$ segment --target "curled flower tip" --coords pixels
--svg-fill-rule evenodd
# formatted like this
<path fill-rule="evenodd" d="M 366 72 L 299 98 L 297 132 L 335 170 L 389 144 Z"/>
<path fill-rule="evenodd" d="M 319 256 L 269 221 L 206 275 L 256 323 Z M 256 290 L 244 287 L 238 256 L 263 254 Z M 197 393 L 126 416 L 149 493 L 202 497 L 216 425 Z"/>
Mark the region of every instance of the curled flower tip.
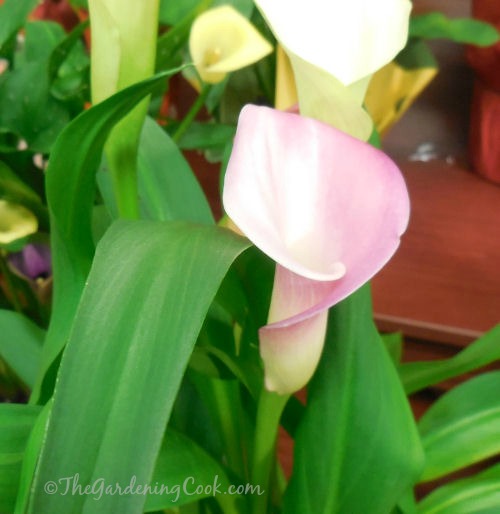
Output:
<path fill-rule="evenodd" d="M 241 113 L 225 180 L 223 200 L 227 214 L 253 243 L 277 262 L 277 266 L 268 324 L 260 330 L 260 347 L 265 369 L 267 387 L 280 393 L 290 393 L 305 385 L 316 368 L 324 342 L 327 310 L 363 285 L 386 264 L 396 250 L 409 219 L 409 200 L 403 177 L 394 163 L 382 152 L 330 126 L 312 119 L 263 107 L 248 105 Z"/>
<path fill-rule="evenodd" d="M 247 19 L 231 6 L 225 5 L 208 10 L 196 18 L 192 26 L 189 41 L 189 47 L 191 56 L 200 76 L 204 82 L 214 84 L 223 80 L 228 72 L 234 71 L 254 63 L 271 53 L 273 48 L 260 34 Z"/>
<path fill-rule="evenodd" d="M 37 232 L 38 228 L 38 221 L 32 212 L 23 206 L 2 199 L 0 202 L 0 244 L 9 244 L 16 240 L 27 236 Z"/>

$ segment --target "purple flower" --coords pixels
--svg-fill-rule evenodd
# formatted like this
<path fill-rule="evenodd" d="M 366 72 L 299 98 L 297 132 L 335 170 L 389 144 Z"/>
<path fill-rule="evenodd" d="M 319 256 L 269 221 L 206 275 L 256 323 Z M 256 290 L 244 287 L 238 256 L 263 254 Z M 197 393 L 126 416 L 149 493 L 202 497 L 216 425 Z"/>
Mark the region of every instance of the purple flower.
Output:
<path fill-rule="evenodd" d="M 29 280 L 34 281 L 38 279 L 48 279 L 52 274 L 50 247 L 46 244 L 42 243 L 29 243 L 20 251 L 9 254 L 8 259 L 11 269 L 18 275 Z"/>

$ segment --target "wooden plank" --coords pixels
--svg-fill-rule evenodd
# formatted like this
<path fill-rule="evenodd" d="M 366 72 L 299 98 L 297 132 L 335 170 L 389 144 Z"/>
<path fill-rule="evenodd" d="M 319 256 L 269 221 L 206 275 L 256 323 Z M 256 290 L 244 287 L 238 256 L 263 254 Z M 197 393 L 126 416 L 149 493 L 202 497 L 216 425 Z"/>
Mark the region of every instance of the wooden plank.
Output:
<path fill-rule="evenodd" d="M 373 280 L 374 308 L 382 329 L 389 330 L 398 329 L 413 337 L 463 345 L 500 322 L 500 187 L 486 181 L 457 165 L 449 165 L 444 161 L 434 161 L 430 163 L 408 162 L 403 165 L 412 203 L 412 214 L 409 228 L 395 257 Z"/>

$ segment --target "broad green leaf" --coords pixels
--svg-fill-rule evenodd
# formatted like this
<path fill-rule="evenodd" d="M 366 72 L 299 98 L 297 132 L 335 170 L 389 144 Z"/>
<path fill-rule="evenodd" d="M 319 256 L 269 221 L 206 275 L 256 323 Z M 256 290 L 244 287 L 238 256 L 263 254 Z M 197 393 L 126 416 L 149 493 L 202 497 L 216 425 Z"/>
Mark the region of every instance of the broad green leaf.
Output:
<path fill-rule="evenodd" d="M 159 454 L 154 473 L 152 483 L 169 486 L 169 493 L 147 495 L 145 510 L 147 512 L 176 507 L 208 497 L 213 496 L 225 507 L 224 512 L 238 514 L 243 511 L 237 508 L 237 503 L 242 501 L 241 497 L 227 494 L 231 485 L 240 485 L 231 483 L 224 469 L 204 450 L 186 436 L 170 428 L 166 433 L 165 439 Z M 203 491 L 196 492 L 196 486 L 205 486 Z"/>
<path fill-rule="evenodd" d="M 148 117 L 144 125 L 139 148 L 138 165 L 139 193 L 143 215 L 146 219 L 161 220 L 181 220 L 209 224 L 213 224 L 213 218 L 210 208 L 202 190 L 189 165 L 177 146 L 157 123 Z"/>
<path fill-rule="evenodd" d="M 28 438 L 31 430 L 40 411 L 40 407 L 18 404 L 0 404 L 0 513 L 9 513 L 13 512 L 19 484 L 23 456 Z"/>
<path fill-rule="evenodd" d="M 401 379 L 408 394 L 418 391 L 424 388 L 438 383 L 450 378 L 459 376 L 482 367 L 495 361 L 500 359 L 500 325 L 498 325 L 473 343 L 469 345 L 455 356 L 449 359 L 424 362 L 411 362 L 402 364 L 399 369 Z"/>
<path fill-rule="evenodd" d="M 138 152 L 138 185 L 141 216 L 145 219 L 160 221 L 189 221 L 212 225 L 214 222 L 210 207 L 202 190 L 189 165 L 177 146 L 159 125 L 150 118 L 146 118 L 142 132 Z M 112 181 L 108 167 L 105 162 L 98 172 L 98 184 L 107 208 L 113 218 L 118 218 L 118 213 L 112 190 Z"/>
<path fill-rule="evenodd" d="M 126 89 L 81 114 L 63 130 L 54 146 L 46 175 L 46 188 L 49 207 L 51 214 L 51 235 L 52 239 L 54 287 L 53 312 L 47 340 L 42 355 L 42 366 L 32 398 L 36 402 L 41 395 L 46 399 L 51 396 L 53 384 L 49 381 L 41 392 L 42 382 L 48 370 L 66 343 L 73 319 L 90 267 L 94 251 L 91 217 L 95 191 L 95 174 L 100 162 L 104 144 L 109 133 L 113 127 L 133 106 L 163 83 L 167 77 L 177 70 L 172 70 L 161 74 Z"/>
<path fill-rule="evenodd" d="M 34 8 L 37 4 L 39 0 L 6 0 L 1 7 L 0 5 L 0 53 L 3 46 L 8 40 L 14 36 L 17 31 L 22 27 L 28 15 Z"/>
<path fill-rule="evenodd" d="M 416 37 L 428 39 L 436 39 L 440 38 L 447 39 L 460 43 L 473 44 L 479 46 L 488 46 L 496 43 L 500 38 L 498 31 L 490 24 L 475 19 L 465 18 L 450 19 L 443 14 L 438 12 L 431 13 L 413 16 L 410 18 L 409 37 Z"/>
<path fill-rule="evenodd" d="M 494 455 L 500 452 L 500 405 L 498 392 L 500 388 L 500 370 L 483 374 L 467 381 L 443 395 L 424 415 L 419 422 L 419 429 L 426 457 L 426 464 L 420 480 L 424 481 L 435 479 Z"/>
<path fill-rule="evenodd" d="M 386 514 L 394 508 L 402 496 L 417 480 L 421 471 L 424 456 L 410 409 L 393 365 L 373 324 L 369 287 L 365 286 L 331 310 L 325 348 L 319 367 L 308 388 L 308 402 L 302 421 L 296 431 L 293 474 L 285 495 L 283 514 L 333 514 Z"/>
<path fill-rule="evenodd" d="M 43 330 L 36 325 L 28 318 L 16 312 L 8 310 L 0 310 L 0 355 L 9 365 L 15 372 L 29 387 L 33 387 L 39 367 L 41 355 L 41 350 L 45 334 Z"/>
<path fill-rule="evenodd" d="M 207 310 L 230 264 L 250 243 L 228 231 L 215 227 L 173 222 L 125 221 L 114 223 L 99 243 L 93 264 L 62 361 L 54 395 L 54 404 L 42 450 L 29 512 L 59 514 L 83 512 L 90 514 L 115 512 L 135 514 L 141 511 L 145 501 L 143 496 L 104 496 L 98 502 L 87 496 L 47 495 L 42 488 L 46 482 L 78 473 L 80 484 L 88 484 L 101 477 L 112 483 L 129 484 L 133 475 L 138 483 L 150 483 L 163 435 L 182 377 Z"/>
<path fill-rule="evenodd" d="M 418 505 L 418 514 L 497 514 L 500 510 L 500 464 L 496 464 L 488 469 L 469 478 L 454 481 L 444 485 L 436 489 L 423 499 Z"/>

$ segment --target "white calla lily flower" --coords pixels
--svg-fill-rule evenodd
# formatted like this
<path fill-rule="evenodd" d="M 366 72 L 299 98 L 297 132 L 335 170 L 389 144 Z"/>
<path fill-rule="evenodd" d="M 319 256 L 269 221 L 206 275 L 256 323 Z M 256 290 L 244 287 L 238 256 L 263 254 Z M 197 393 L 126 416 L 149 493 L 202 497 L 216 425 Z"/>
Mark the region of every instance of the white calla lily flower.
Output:
<path fill-rule="evenodd" d="M 363 140 L 367 140 L 373 127 L 371 120 L 361 107 L 368 83 L 372 74 L 393 59 L 406 43 L 411 0 L 383 0 L 376 2 L 369 0 L 351 0 L 347 2 L 336 0 L 281 0 L 254 0 L 276 37 L 287 53 L 291 61 L 295 76 L 301 113 L 321 120 Z"/>

